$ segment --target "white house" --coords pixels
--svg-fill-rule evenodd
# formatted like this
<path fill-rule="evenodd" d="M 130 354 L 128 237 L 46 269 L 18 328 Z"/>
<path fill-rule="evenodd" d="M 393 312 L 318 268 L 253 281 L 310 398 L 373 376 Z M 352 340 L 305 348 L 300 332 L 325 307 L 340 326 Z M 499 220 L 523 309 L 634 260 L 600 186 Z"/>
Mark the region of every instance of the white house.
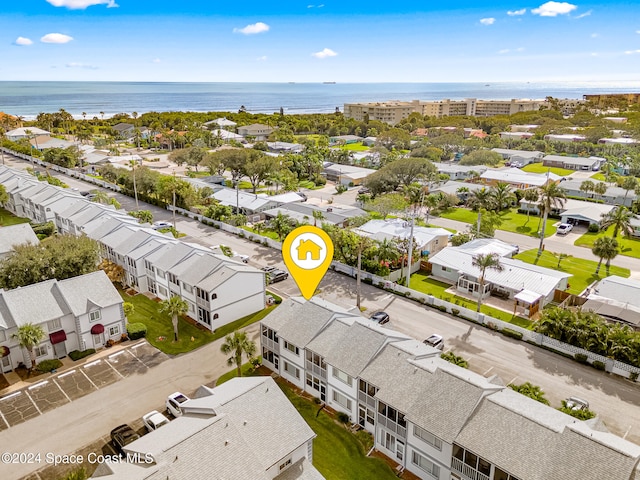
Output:
<path fill-rule="evenodd" d="M 28 138 L 32 138 L 35 136 L 40 136 L 45 135 L 47 136 L 51 134 L 51 132 L 41 129 L 37 127 L 21 127 L 16 129 L 9 131 L 5 133 L 6 138 L 11 141 L 17 141 L 21 139 Z"/>
<path fill-rule="evenodd" d="M 326 161 L 324 164 L 323 174 L 326 176 L 327 180 L 347 186 L 355 186 L 362 185 L 365 179 L 370 175 L 375 172 L 375 170 L 367 168 L 350 165 L 338 164 L 334 164 Z"/>
<path fill-rule="evenodd" d="M 36 358 L 38 362 L 45 359 L 65 357 L 70 351 L 103 347 L 108 340 L 120 340 L 122 334 L 126 333 L 124 313 L 122 307 L 123 301 L 114 286 L 103 271 L 96 272 L 60 281 L 54 279 L 7 291 L 0 291 L 0 343 L 2 354 L 1 362 L 2 372 L 14 369 L 21 363 L 30 367 L 31 362 L 28 352 L 22 350 L 13 335 L 21 325 L 30 323 L 42 326 L 47 335 L 35 349 Z"/>
<path fill-rule="evenodd" d="M 633 190 L 625 190 L 617 186 L 612 186 L 604 182 L 596 180 L 592 180 L 594 184 L 606 184 L 606 189 L 605 193 L 601 195 L 593 192 L 585 192 L 579 188 L 584 180 L 577 179 L 575 180 L 568 179 L 561 182 L 560 186 L 565 190 L 567 197 L 574 197 L 589 198 L 602 201 L 607 204 L 612 205 L 623 205 L 631 208 L 633 203 L 638 197 Z"/>
<path fill-rule="evenodd" d="M 501 155 L 503 159 L 507 160 L 512 163 L 518 163 L 523 166 L 540 161 L 544 155 L 543 152 L 537 151 L 530 151 L 496 148 L 490 150 Z"/>
<path fill-rule="evenodd" d="M 587 226 L 591 224 L 601 225 L 604 215 L 608 214 L 616 207 L 613 205 L 584 201 L 570 198 L 565 200 L 563 205 L 557 208 L 552 209 L 550 213 L 555 216 L 560 216 L 562 223 L 571 223 L 577 225 L 583 225 Z M 540 211 L 538 202 L 529 202 L 521 198 L 520 205 L 520 210 L 527 211 L 535 215 L 539 215 Z"/>
<path fill-rule="evenodd" d="M 592 157 L 581 157 L 557 155 L 545 155 L 542 160 L 545 166 L 557 167 L 572 170 L 576 170 L 597 171 L 606 160 L 605 158 L 590 156 Z"/>
<path fill-rule="evenodd" d="M 275 131 L 275 129 L 269 126 L 261 124 L 252 124 L 250 125 L 242 126 L 237 128 L 237 132 L 244 137 L 248 136 L 252 137 L 257 141 L 266 141 L 269 135 Z"/>
<path fill-rule="evenodd" d="M 506 183 L 518 189 L 526 189 L 534 187 L 539 187 L 545 185 L 550 182 L 558 182 L 562 177 L 553 173 L 538 174 L 524 171 L 517 168 L 488 168 L 481 176 L 482 181 L 486 184 L 490 185 L 494 185 L 498 183 Z"/>
<path fill-rule="evenodd" d="M 586 137 L 582 135 L 572 134 L 548 134 L 543 137 L 545 141 L 570 143 L 573 142 L 581 142 L 586 140 Z"/>
<path fill-rule="evenodd" d="M 433 164 L 436 168 L 439 174 L 445 174 L 449 176 L 450 180 L 465 180 L 473 175 L 480 174 L 486 171 L 487 167 L 482 165 L 474 166 L 464 166 L 453 163 L 447 163 L 433 162 Z"/>
<path fill-rule="evenodd" d="M 237 123 L 233 121 L 229 120 L 225 117 L 221 117 L 204 123 L 202 127 L 209 127 L 221 129 L 232 130 L 236 127 Z"/>
<path fill-rule="evenodd" d="M 262 320 L 260 336 L 264 365 L 334 409 L 347 414 L 351 421 L 373 434 L 375 449 L 397 464 L 397 471 L 405 469 L 424 480 L 544 480 L 560 478 L 567 480 L 628 480 L 632 478 L 640 457 L 640 447 L 610 433 L 594 422 L 583 422 L 511 390 L 497 377 L 487 378 L 441 359 L 439 351 L 419 341 L 383 328 L 329 303 L 314 298 L 308 302 L 292 297 Z"/>
<path fill-rule="evenodd" d="M 149 480 L 218 478 L 223 479 L 278 480 L 320 480 L 325 479 L 313 465 L 313 440 L 316 436 L 271 377 L 252 377 L 233 379 L 212 389 L 202 386 L 197 393 L 197 397 L 182 404 L 183 415 L 154 431 L 125 446 L 124 451 L 127 456 L 120 462 L 107 462 L 100 464 L 92 477 L 107 480 Z M 135 458 L 143 459 L 136 463 Z"/>
<path fill-rule="evenodd" d="M 370 238 L 377 241 L 389 240 L 402 240 L 409 239 L 411 232 L 411 227 L 410 223 L 402 219 L 391 219 L 387 220 L 371 220 L 357 228 L 353 229 L 354 233 Z M 416 242 L 415 247 L 425 255 L 432 255 L 446 247 L 451 236 L 451 232 L 442 228 L 431 228 L 419 226 L 413 226 L 413 236 Z"/>

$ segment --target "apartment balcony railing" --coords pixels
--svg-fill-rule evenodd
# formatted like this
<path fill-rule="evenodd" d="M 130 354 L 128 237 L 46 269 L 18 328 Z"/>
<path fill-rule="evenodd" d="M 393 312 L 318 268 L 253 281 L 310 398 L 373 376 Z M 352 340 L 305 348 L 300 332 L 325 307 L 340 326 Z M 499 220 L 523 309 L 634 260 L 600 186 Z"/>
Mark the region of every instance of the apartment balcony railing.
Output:
<path fill-rule="evenodd" d="M 196 297 L 196 302 L 197 306 L 204 308 L 208 310 L 210 309 L 210 305 L 209 302 L 199 297 Z"/>
<path fill-rule="evenodd" d="M 372 397 L 361 391 L 358 392 L 358 397 L 359 401 L 374 409 L 376 408 L 376 402 L 375 398 Z"/>
<path fill-rule="evenodd" d="M 327 375 L 326 368 L 322 368 L 322 367 L 317 365 L 312 362 L 306 360 L 305 363 L 306 372 L 314 374 L 315 376 L 319 377 L 324 380 L 328 379 L 327 378 Z"/>
<path fill-rule="evenodd" d="M 392 432 L 397 434 L 401 439 L 406 439 L 406 428 L 399 425 L 395 422 L 390 420 L 384 416 L 379 413 L 377 417 L 378 419 L 378 424 L 384 426 Z"/>
<path fill-rule="evenodd" d="M 273 352 L 279 354 L 280 352 L 279 347 L 279 343 L 274 341 L 270 339 L 264 335 L 262 335 L 261 339 L 263 347 L 264 347 Z"/>
<path fill-rule="evenodd" d="M 452 469 L 462 476 L 464 480 L 489 480 L 489 476 L 477 471 L 476 469 L 466 464 L 460 460 L 454 457 L 452 460 Z"/>

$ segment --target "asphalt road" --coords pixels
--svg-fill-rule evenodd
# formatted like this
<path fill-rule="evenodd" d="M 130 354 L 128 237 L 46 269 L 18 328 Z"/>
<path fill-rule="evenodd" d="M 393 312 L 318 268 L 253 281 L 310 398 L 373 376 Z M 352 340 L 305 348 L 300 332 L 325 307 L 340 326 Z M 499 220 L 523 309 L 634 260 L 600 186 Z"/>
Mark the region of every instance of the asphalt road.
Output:
<path fill-rule="evenodd" d="M 534 346 L 507 338 L 499 334 L 378 289 L 362 283 L 363 303 L 367 314 L 383 308 L 391 317 L 389 327 L 422 340 L 436 331 L 445 338 L 446 350 L 451 349 L 469 361 L 471 370 L 487 376 L 497 374 L 507 383 L 531 382 L 542 387 L 553 406 L 559 406 L 561 400 L 569 396 L 585 398 L 611 431 L 636 443 L 640 443 L 640 389 L 637 384 L 609 375 Z M 102 436 L 115 426 L 138 418 L 150 410 L 160 408 L 166 395 L 176 390 L 191 392 L 201 384 L 208 383 L 227 370 L 226 360 L 219 352 L 219 341 L 190 353 L 179 356 L 153 368 L 143 375 L 135 375 L 0 433 L 0 445 L 11 445 L 11 450 L 18 452 L 44 452 L 52 450 L 62 453 L 69 453 Z M 178 216 L 177 229 L 189 235 L 185 239 L 206 245 L 225 244 L 240 253 L 250 255 L 250 263 L 257 266 L 276 264 L 283 265 L 279 252 Z M 343 306 L 355 308 L 355 280 L 333 272 L 328 272 L 320 286 L 320 296 Z M 277 293 L 286 296 L 299 294 L 292 278 L 269 287 Z M 7 478 L 16 478 L 37 469 L 43 465 L 10 465 L 6 471 Z M 146 205 L 142 208 L 153 210 L 155 220 L 171 220 L 172 214 L 156 207 Z M 115 194 L 125 209 L 135 209 L 134 199 Z M 88 185 L 64 177 L 70 186 L 86 190 Z M 257 329 L 254 325 L 251 329 L 252 338 L 257 339 Z M 526 242 L 516 242 L 525 248 Z"/>

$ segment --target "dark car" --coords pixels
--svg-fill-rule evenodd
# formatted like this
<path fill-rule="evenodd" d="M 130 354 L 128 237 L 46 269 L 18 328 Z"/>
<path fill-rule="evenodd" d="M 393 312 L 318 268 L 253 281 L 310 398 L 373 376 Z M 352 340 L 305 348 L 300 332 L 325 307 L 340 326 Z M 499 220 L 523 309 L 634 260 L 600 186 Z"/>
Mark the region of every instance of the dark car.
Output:
<path fill-rule="evenodd" d="M 303 202 L 307 201 L 307 197 L 305 193 L 301 192 L 297 192 L 296 191 L 297 195 L 301 197 Z"/>
<path fill-rule="evenodd" d="M 268 272 L 269 280 L 268 284 L 276 283 L 287 279 L 289 275 L 287 274 L 289 273 L 279 270 L 273 270 L 275 271 Z"/>
<path fill-rule="evenodd" d="M 422 342 L 425 343 L 423 344 L 429 345 L 442 351 L 444 348 L 444 341 L 442 336 L 437 334 L 433 334 Z"/>
<path fill-rule="evenodd" d="M 370 189 L 366 187 L 362 186 L 358 191 L 359 194 L 368 194 L 370 193 Z"/>
<path fill-rule="evenodd" d="M 370 319 L 374 321 L 376 323 L 380 325 L 382 325 L 388 323 L 390 319 L 388 314 L 386 312 L 380 311 L 371 315 Z"/>
<path fill-rule="evenodd" d="M 113 445 L 117 452 L 121 454 L 123 453 L 123 448 L 127 445 L 140 438 L 140 436 L 128 425 L 124 424 L 119 426 L 112 430 L 110 434 Z"/>

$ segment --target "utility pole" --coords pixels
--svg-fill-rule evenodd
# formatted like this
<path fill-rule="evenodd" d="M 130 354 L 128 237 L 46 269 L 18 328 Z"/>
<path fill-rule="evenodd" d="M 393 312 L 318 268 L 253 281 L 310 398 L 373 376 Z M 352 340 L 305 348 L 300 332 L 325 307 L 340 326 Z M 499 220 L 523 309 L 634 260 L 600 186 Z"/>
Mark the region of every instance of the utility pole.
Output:
<path fill-rule="evenodd" d="M 139 205 L 137 189 L 136 182 L 136 170 L 135 168 L 137 164 L 137 160 L 133 160 L 132 164 L 131 162 L 133 177 L 133 183 L 134 191 L 136 206 L 137 210 L 139 210 Z M 174 206 L 175 208 L 175 204 L 174 202 Z"/>
<path fill-rule="evenodd" d="M 176 183 L 175 170 L 173 170 L 173 183 L 172 187 L 173 207 L 173 224 L 174 230 L 177 230 L 176 225 Z"/>
<path fill-rule="evenodd" d="M 239 209 L 239 179 L 237 179 L 236 181 L 235 179 L 236 195 L 236 215 L 240 214 Z"/>
<path fill-rule="evenodd" d="M 547 203 L 549 200 L 548 198 L 544 200 L 544 204 L 542 205 L 544 209 L 543 216 L 543 221 L 542 228 L 540 234 L 540 240 L 539 247 L 537 253 L 537 257 L 541 256 L 544 249 L 544 241 L 546 228 L 546 224 L 548 215 L 547 208 Z M 545 185 L 548 185 L 550 172 L 550 167 L 547 172 Z"/>
<path fill-rule="evenodd" d="M 406 279 L 406 287 L 409 288 L 410 284 L 411 269 L 412 261 L 413 239 L 414 226 L 415 220 L 414 215 L 412 215 L 411 220 L 410 235 L 408 247 L 408 261 Z"/>

